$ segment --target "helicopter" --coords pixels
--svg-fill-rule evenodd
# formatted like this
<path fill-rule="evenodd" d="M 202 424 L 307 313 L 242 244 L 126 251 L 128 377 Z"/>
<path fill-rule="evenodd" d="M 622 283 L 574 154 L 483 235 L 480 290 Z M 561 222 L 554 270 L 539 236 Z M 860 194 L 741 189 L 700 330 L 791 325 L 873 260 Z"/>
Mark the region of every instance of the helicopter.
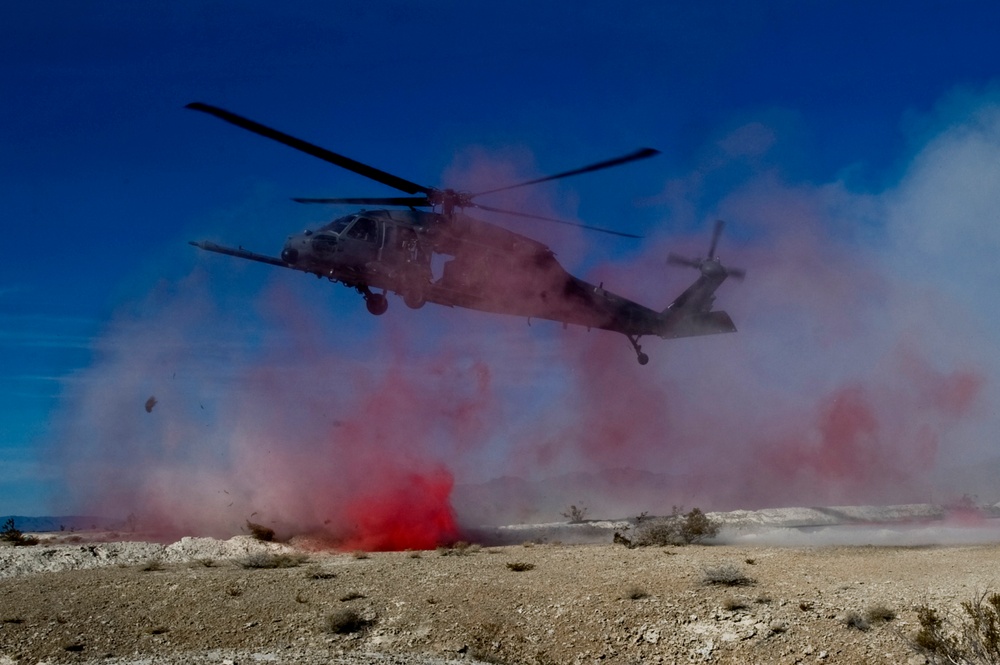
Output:
<path fill-rule="evenodd" d="M 639 342 L 643 336 L 657 336 L 665 339 L 733 332 L 737 329 L 727 312 L 712 309 L 717 288 L 729 277 L 742 280 L 746 271 L 724 267 L 715 252 L 725 223 L 717 220 L 706 257 L 697 259 L 668 254 L 668 263 L 698 269 L 698 278 L 662 311 L 656 311 L 569 274 L 545 244 L 492 223 L 470 217 L 463 211 L 470 208 L 581 227 L 589 230 L 638 239 L 634 234 L 489 206 L 475 201 L 476 197 L 617 166 L 660 154 L 656 149 L 644 148 L 623 156 L 552 175 L 476 193 L 426 187 L 362 163 L 218 107 L 194 101 L 185 107 L 207 114 L 403 192 L 407 196 L 335 198 L 293 198 L 298 203 L 392 206 L 373 210 L 364 209 L 337 218 L 320 227 L 288 236 L 278 258 L 202 240 L 189 243 L 203 250 L 308 273 L 354 289 L 364 298 L 368 312 L 379 317 L 388 310 L 388 292 L 401 296 L 405 305 L 416 310 L 428 303 L 559 322 L 621 333 L 628 339 L 641 366 L 650 362 Z"/>

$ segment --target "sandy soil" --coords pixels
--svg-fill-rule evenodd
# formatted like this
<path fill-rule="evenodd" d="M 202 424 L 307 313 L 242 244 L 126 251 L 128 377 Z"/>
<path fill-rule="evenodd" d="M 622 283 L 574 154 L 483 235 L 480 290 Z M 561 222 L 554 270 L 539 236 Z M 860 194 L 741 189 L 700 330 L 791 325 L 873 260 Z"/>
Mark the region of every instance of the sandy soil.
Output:
<path fill-rule="evenodd" d="M 923 663 L 909 643 L 916 626 L 914 608 L 922 603 L 957 614 L 960 603 L 979 591 L 998 587 L 1000 545 L 779 547 L 764 545 L 721 545 L 628 549 L 616 544 L 524 544 L 419 552 L 360 554 L 308 551 L 308 542 L 292 548 L 239 537 L 225 541 L 188 538 L 168 546 L 145 543 L 44 543 L 30 548 L 0 547 L 0 663 L 252 663 L 256 662 L 433 663 L 482 661 L 496 663 Z M 864 616 L 873 608 L 891 609 L 896 618 L 863 630 L 848 625 L 849 612 Z M 705 577 L 725 567 L 749 579 L 739 586 L 705 584 Z M 351 611 L 358 624 L 336 632 L 347 610 Z M 276 562 L 289 568 L 247 568 Z"/>

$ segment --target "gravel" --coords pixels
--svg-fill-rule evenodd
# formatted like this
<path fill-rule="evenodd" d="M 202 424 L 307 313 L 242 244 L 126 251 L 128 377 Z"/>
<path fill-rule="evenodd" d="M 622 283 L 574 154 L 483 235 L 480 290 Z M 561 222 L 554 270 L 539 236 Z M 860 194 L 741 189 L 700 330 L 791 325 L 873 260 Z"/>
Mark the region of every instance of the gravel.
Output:
<path fill-rule="evenodd" d="M 728 539 L 721 545 L 630 549 L 611 543 L 610 532 L 627 524 L 611 522 L 586 532 L 599 543 L 565 544 L 554 536 L 581 534 L 583 527 L 506 529 L 505 545 L 433 551 L 358 554 L 314 550 L 308 542 L 264 543 L 245 536 L 228 539 L 188 538 L 166 545 L 147 542 L 74 542 L 49 537 L 35 547 L 0 547 L 0 665 L 48 663 L 157 664 L 190 663 L 236 664 L 257 663 L 438 664 L 473 663 L 924 663 L 911 646 L 918 605 L 929 605 L 952 617 L 976 592 L 998 588 L 1000 542 L 965 545 L 869 545 L 779 546 Z M 895 617 L 860 631 L 847 620 L 875 608 Z M 751 581 L 742 585 L 705 584 L 706 571 L 730 570 Z M 283 559 L 289 567 L 245 567 L 249 559 Z M 334 629 L 346 611 L 359 620 L 347 631 Z"/>

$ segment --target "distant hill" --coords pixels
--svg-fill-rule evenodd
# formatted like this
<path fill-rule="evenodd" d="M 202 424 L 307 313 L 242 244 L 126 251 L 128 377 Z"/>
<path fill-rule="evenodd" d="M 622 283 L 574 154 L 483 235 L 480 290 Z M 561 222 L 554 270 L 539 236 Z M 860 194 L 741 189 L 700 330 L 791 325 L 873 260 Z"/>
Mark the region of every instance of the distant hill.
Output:
<path fill-rule="evenodd" d="M 108 518 L 91 516 L 41 516 L 35 517 L 11 515 L 0 516 L 0 526 L 6 524 L 8 520 L 13 519 L 15 528 L 23 532 L 44 532 L 75 531 L 111 528 L 115 524 L 120 524 L 120 520 L 116 522 Z"/>

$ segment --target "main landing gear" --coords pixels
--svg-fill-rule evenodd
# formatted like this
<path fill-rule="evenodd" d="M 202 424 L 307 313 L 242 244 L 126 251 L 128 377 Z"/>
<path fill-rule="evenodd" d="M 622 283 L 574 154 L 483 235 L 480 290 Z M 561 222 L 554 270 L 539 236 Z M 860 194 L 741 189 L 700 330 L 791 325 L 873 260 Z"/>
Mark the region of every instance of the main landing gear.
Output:
<path fill-rule="evenodd" d="M 637 354 L 637 360 L 640 365 L 646 365 L 649 361 L 648 355 L 641 351 L 641 347 L 638 342 L 640 335 L 626 335 L 627 338 Z"/>
<path fill-rule="evenodd" d="M 374 293 L 366 286 L 358 288 L 365 300 L 367 309 L 372 315 L 379 316 L 385 313 L 388 308 L 388 301 L 384 293 Z"/>

